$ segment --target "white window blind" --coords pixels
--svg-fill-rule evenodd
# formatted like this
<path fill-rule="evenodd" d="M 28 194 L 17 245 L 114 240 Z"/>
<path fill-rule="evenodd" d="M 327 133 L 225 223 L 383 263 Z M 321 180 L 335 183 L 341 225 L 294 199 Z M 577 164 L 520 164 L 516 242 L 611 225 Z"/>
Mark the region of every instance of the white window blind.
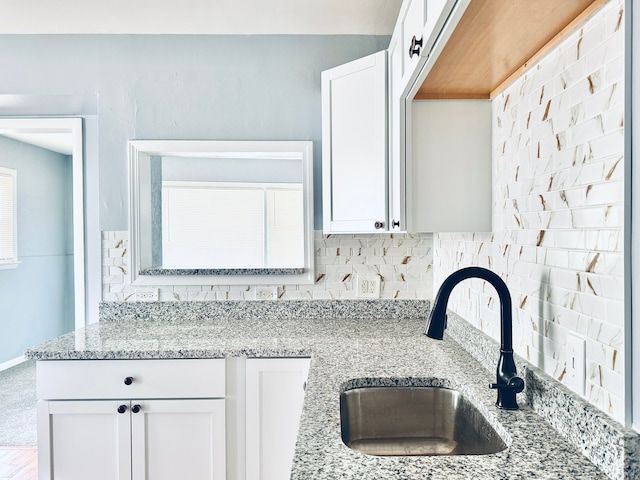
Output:
<path fill-rule="evenodd" d="M 163 182 L 162 193 L 162 264 L 165 268 L 304 268 L 304 205 L 302 189 L 294 186 L 267 184 L 227 184 L 211 182 Z"/>
<path fill-rule="evenodd" d="M 163 261 L 163 268 L 261 268 L 265 267 L 264 248 L 264 192 L 260 189 L 215 188 L 211 186 L 199 187 L 163 187 L 162 193 Z"/>
<path fill-rule="evenodd" d="M 18 263 L 17 254 L 17 213 L 16 170 L 0 167 L 0 268 L 16 267 Z"/>
<path fill-rule="evenodd" d="M 304 229 L 300 227 L 304 224 L 304 201 L 302 189 L 295 190 L 267 190 L 268 208 L 268 265 L 288 268 L 299 268 L 304 267 Z"/>

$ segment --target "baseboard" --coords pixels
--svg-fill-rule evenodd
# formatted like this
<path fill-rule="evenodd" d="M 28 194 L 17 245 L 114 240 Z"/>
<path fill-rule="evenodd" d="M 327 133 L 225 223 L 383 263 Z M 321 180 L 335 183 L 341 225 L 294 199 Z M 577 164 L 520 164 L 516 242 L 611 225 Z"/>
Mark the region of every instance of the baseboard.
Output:
<path fill-rule="evenodd" d="M 26 359 L 23 355 L 18 357 L 11 360 L 5 361 L 7 362 L 0 363 L 0 371 L 3 371 L 8 369 L 25 361 Z"/>

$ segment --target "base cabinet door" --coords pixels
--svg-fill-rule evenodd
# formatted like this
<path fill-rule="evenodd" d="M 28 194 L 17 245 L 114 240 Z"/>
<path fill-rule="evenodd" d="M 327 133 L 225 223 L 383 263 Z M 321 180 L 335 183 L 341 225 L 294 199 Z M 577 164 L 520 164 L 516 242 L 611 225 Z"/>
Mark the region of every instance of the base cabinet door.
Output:
<path fill-rule="evenodd" d="M 224 480 L 226 475 L 225 464 L 225 407 L 223 399 L 200 400 L 149 400 L 131 403 L 131 420 L 132 470 L 134 480 L 173 480 L 181 478 L 192 480 Z"/>
<path fill-rule="evenodd" d="M 40 401 L 37 406 L 39 443 L 38 448 L 38 471 L 40 480 L 131 480 L 131 449 L 130 418 L 128 412 L 119 413 L 118 409 L 124 403 L 114 400 L 106 401 Z"/>
<path fill-rule="evenodd" d="M 246 480 L 286 480 L 290 478 L 291 469 L 304 397 L 304 393 L 309 366 L 309 359 L 248 359 L 246 363 Z"/>
<path fill-rule="evenodd" d="M 192 480 L 226 480 L 225 421 L 225 399 L 179 399 L 174 400 L 119 400 L 40 401 L 38 405 L 39 444 L 38 449 L 39 480 L 173 480 L 182 478 Z"/>

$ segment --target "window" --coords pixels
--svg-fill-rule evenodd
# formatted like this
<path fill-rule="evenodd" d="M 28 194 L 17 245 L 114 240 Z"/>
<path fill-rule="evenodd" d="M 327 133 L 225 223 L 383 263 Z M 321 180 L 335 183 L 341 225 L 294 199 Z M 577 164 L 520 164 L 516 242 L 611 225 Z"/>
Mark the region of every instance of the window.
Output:
<path fill-rule="evenodd" d="M 0 167 L 0 269 L 16 268 L 18 264 L 17 249 L 17 208 L 16 193 L 17 187 L 16 174 L 16 170 Z"/>

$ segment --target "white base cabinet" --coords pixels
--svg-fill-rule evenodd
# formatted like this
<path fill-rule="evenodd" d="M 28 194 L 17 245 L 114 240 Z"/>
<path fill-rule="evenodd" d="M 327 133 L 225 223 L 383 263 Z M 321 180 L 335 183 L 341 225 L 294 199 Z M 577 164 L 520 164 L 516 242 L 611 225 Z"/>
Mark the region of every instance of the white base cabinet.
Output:
<path fill-rule="evenodd" d="M 246 480 L 289 480 L 295 448 L 300 417 L 303 405 L 305 388 L 309 367 L 309 359 L 248 359 L 246 363 Z"/>
<path fill-rule="evenodd" d="M 38 426 L 38 480 L 276 480 L 289 478 L 292 465 L 310 358 L 231 358 L 223 359 L 136 360 L 61 360 L 37 362 Z"/>
<path fill-rule="evenodd" d="M 147 360 L 41 361 L 37 363 L 38 389 L 38 464 L 39 480 L 171 480 L 179 478 L 194 480 L 224 480 L 226 476 L 225 421 L 225 360 L 210 360 Z M 152 392 L 156 398 L 148 398 Z"/>

